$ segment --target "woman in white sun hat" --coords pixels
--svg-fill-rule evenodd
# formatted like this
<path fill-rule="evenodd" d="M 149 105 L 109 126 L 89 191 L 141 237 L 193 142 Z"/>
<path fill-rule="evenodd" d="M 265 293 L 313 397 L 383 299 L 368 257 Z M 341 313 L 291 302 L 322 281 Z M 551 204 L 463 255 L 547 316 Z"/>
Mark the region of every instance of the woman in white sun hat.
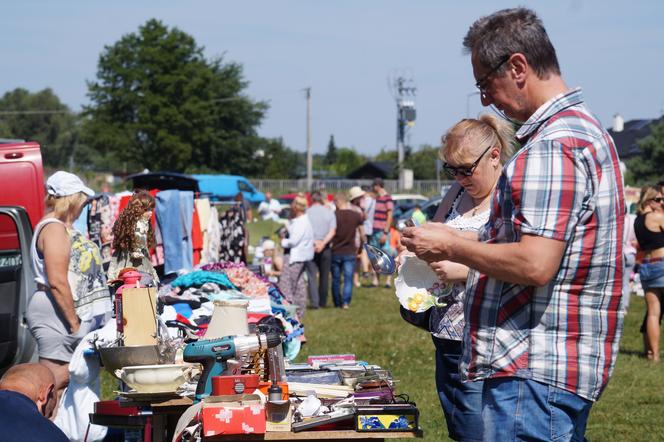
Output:
<path fill-rule="evenodd" d="M 40 363 L 48 367 L 55 374 L 58 397 L 68 382 L 68 364 L 79 341 L 89 332 L 102 326 L 110 316 L 112 306 L 98 247 L 73 228 L 73 223 L 79 216 L 89 197 L 95 194 L 77 175 L 59 170 L 47 179 L 46 186 L 46 214 L 36 226 L 31 246 L 31 261 L 38 289 L 29 300 L 27 315 L 28 326 L 37 342 Z"/>

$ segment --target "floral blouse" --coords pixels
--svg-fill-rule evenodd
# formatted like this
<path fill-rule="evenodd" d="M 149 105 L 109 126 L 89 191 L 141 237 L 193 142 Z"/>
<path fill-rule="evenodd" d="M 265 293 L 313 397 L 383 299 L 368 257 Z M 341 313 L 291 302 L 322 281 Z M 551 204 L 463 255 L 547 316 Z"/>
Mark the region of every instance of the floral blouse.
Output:
<path fill-rule="evenodd" d="M 442 339 L 454 340 L 458 341 L 462 340 L 464 325 L 465 327 L 463 301 L 465 290 L 465 282 L 458 282 L 453 285 L 452 291 L 440 300 L 448 304 L 444 307 L 433 307 L 430 318 L 430 330 L 433 336 Z M 462 188 L 457 195 L 451 209 L 444 222 L 447 226 L 463 231 L 478 231 L 488 221 L 489 213 L 488 209 L 471 217 L 463 217 L 457 210 L 458 205 L 464 192 Z"/>

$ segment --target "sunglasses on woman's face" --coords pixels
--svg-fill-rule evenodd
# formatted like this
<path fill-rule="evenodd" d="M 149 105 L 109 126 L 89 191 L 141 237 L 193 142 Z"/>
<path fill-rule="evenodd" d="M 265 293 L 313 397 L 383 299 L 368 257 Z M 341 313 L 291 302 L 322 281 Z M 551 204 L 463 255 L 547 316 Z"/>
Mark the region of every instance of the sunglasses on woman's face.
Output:
<path fill-rule="evenodd" d="M 655 197 L 657 198 L 653 198 L 652 201 L 654 201 L 658 203 L 664 203 L 664 197 Z"/>
<path fill-rule="evenodd" d="M 467 177 L 472 176 L 479 163 L 483 157 L 494 145 L 489 145 L 483 152 L 471 165 L 466 167 L 462 166 L 458 167 L 452 166 L 445 162 L 443 164 L 443 169 L 450 175 L 454 177 L 458 175 L 466 176 Z"/>

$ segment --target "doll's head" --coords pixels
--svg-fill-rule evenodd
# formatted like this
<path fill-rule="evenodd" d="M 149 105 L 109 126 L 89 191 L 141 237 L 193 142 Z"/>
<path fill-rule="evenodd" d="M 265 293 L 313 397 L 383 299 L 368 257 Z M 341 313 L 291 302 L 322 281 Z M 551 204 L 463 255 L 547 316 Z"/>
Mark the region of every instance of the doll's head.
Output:
<path fill-rule="evenodd" d="M 137 221 L 141 219 L 149 220 L 155 207 L 155 199 L 146 190 L 136 190 L 132 196 L 126 208 L 120 214 L 113 227 L 113 250 L 130 251 L 135 249 L 136 245 L 135 230 Z M 148 249 L 155 246 L 154 234 L 151 223 L 147 222 L 149 227 L 147 238 Z"/>

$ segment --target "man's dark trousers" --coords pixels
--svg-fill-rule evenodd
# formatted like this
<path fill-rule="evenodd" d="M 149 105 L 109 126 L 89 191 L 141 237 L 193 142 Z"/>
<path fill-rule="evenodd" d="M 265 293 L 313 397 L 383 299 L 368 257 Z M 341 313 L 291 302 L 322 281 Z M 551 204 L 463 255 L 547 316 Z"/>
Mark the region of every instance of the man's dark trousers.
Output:
<path fill-rule="evenodd" d="M 332 257 L 331 248 L 328 246 L 319 253 L 315 253 L 313 261 L 307 261 L 307 268 L 310 302 L 310 306 L 314 308 L 322 307 L 326 307 L 329 288 L 329 278 L 331 266 L 331 261 Z"/>

